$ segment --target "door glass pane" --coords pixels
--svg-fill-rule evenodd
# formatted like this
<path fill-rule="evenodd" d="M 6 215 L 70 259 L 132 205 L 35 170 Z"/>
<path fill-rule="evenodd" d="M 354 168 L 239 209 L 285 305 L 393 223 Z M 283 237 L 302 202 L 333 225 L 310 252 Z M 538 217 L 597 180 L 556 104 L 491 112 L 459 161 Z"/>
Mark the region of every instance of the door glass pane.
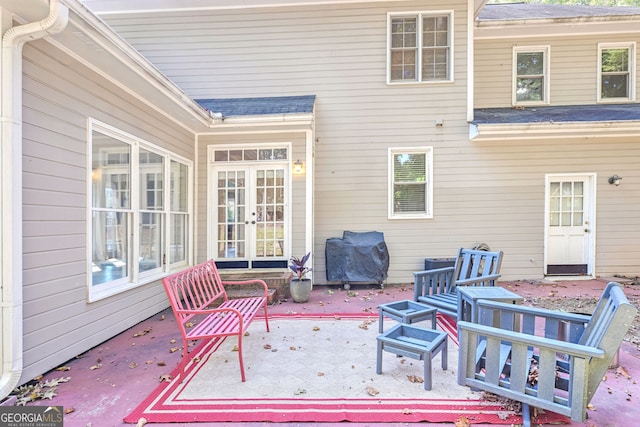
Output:
<path fill-rule="evenodd" d="M 241 258 L 246 256 L 244 249 L 244 245 L 239 245 L 245 237 L 246 205 L 246 189 L 244 186 L 246 182 L 246 175 L 244 170 L 232 171 L 220 171 L 217 178 L 218 188 L 217 194 L 218 230 L 218 258 Z"/>
<path fill-rule="evenodd" d="M 255 240 L 257 257 L 280 257 L 284 255 L 284 224 L 285 220 L 284 216 L 285 208 L 285 170 L 281 168 L 265 169 L 256 171 L 256 209 L 258 225 L 256 228 Z"/>
<path fill-rule="evenodd" d="M 562 226 L 579 226 L 583 225 L 584 217 L 584 183 L 580 181 L 566 181 L 564 182 L 554 182 L 550 183 L 549 213 L 550 211 L 549 225 L 553 227 Z"/>

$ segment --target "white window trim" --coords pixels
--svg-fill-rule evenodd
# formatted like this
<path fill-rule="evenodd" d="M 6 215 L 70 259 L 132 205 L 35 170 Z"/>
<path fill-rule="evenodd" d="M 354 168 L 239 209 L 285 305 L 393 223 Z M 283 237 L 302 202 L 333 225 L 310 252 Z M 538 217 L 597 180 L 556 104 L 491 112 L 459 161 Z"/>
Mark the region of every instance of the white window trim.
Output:
<path fill-rule="evenodd" d="M 187 265 L 192 262 L 193 250 L 192 234 L 193 226 L 193 202 L 192 198 L 193 180 L 193 162 L 158 146 L 96 119 L 89 118 L 87 122 L 87 139 L 89 148 L 87 154 L 87 238 L 86 242 L 87 276 L 87 302 L 95 302 L 165 277 L 170 271 Z M 129 145 L 133 148 L 130 161 L 132 165 L 137 165 L 139 148 L 162 155 L 165 161 L 164 168 L 165 176 L 169 177 L 171 160 L 177 161 L 186 165 L 189 169 L 188 178 L 188 213 L 189 217 L 187 235 L 188 236 L 186 261 L 172 264 L 166 263 L 154 274 L 141 273 L 134 269 L 132 276 L 92 286 L 92 262 L 93 242 L 92 215 L 94 210 L 92 204 L 93 191 L 92 186 L 92 143 L 94 131 L 102 133 Z M 133 196 L 133 189 L 139 188 L 139 170 L 137 166 L 131 169 L 131 226 L 137 228 L 140 213 L 138 196 Z M 164 196 L 166 218 L 164 230 L 164 247 L 165 254 L 170 253 L 169 220 L 171 213 L 170 207 L 169 182 L 168 179 Z M 139 249 L 139 234 L 135 232 L 131 240 L 130 261 L 136 259 Z"/>
<path fill-rule="evenodd" d="M 609 103 L 630 102 L 635 101 L 636 97 L 636 42 L 621 42 L 619 43 L 599 43 L 598 46 L 597 77 L 597 102 L 602 103 Z M 602 76 L 601 72 L 602 68 L 602 51 L 608 49 L 615 49 L 620 48 L 629 49 L 629 96 L 624 98 L 602 98 L 601 86 L 602 84 Z"/>
<path fill-rule="evenodd" d="M 433 146 L 420 146 L 418 147 L 390 147 L 388 150 L 388 219 L 429 219 L 433 218 Z M 426 154 L 427 179 L 426 188 L 427 194 L 425 200 L 426 205 L 424 213 L 418 213 L 396 214 L 393 209 L 394 199 L 394 173 L 393 156 L 400 153 L 422 153 Z"/>
<path fill-rule="evenodd" d="M 386 80 L 388 85 L 444 84 L 449 84 L 454 82 L 454 57 L 455 59 L 454 46 L 455 33 L 454 26 L 454 10 L 440 10 L 438 11 L 391 12 L 387 13 L 387 43 Z M 422 17 L 427 16 L 437 16 L 440 15 L 449 15 L 449 24 L 448 35 L 450 52 L 449 56 L 448 73 L 449 78 L 445 80 L 422 80 Z M 391 58 L 392 18 L 403 17 L 409 17 L 414 16 L 418 18 L 417 45 L 418 62 L 416 80 L 391 80 Z"/>
<path fill-rule="evenodd" d="M 546 105 L 550 104 L 550 65 L 551 49 L 549 45 L 542 46 L 516 46 L 513 48 L 512 59 L 512 105 Z M 517 82 L 518 78 L 517 71 L 517 57 L 518 53 L 534 53 L 536 52 L 542 52 L 544 60 L 543 79 L 544 88 L 543 95 L 544 99 L 541 101 L 517 101 Z"/>

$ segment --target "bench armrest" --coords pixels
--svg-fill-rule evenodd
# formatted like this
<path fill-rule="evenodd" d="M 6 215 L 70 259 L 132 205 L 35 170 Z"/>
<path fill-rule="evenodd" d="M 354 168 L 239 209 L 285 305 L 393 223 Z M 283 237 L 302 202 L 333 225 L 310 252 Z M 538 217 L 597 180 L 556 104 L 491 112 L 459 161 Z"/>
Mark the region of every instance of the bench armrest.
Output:
<path fill-rule="evenodd" d="M 550 319 L 574 323 L 587 323 L 591 319 L 591 315 L 578 314 L 560 311 L 514 304 L 510 304 L 498 301 L 484 300 L 477 300 L 478 309 L 485 308 L 502 312 L 534 316 L 546 320 Z"/>
<path fill-rule="evenodd" d="M 223 280 L 221 285 L 226 286 L 228 285 L 233 286 L 245 286 L 254 284 L 258 284 L 262 286 L 264 292 L 264 296 L 267 297 L 268 295 L 268 287 L 265 281 L 260 279 L 251 279 L 247 280 L 242 280 L 238 281 L 230 280 Z"/>
<path fill-rule="evenodd" d="M 502 275 L 500 274 L 493 274 L 491 275 L 481 276 L 473 278 L 457 280 L 456 282 L 456 286 L 467 286 L 475 283 L 482 282 L 494 282 Z"/>
<path fill-rule="evenodd" d="M 468 331 L 481 336 L 500 340 L 509 343 L 516 343 L 534 347 L 567 354 L 571 356 L 586 358 L 590 357 L 597 358 L 604 358 L 606 352 L 601 349 L 554 339 L 527 334 L 463 321 L 459 321 L 457 324 L 459 331 Z"/>
<path fill-rule="evenodd" d="M 424 276 L 436 275 L 443 274 L 451 272 L 453 272 L 455 267 L 444 267 L 442 268 L 414 272 L 414 277 L 417 276 L 423 277 Z"/>
<path fill-rule="evenodd" d="M 219 308 L 188 310 L 180 310 L 176 309 L 175 311 L 176 315 L 180 314 L 181 315 L 208 315 L 216 313 L 231 313 L 237 316 L 242 320 L 242 314 L 235 308 L 226 307 L 224 308 Z"/>

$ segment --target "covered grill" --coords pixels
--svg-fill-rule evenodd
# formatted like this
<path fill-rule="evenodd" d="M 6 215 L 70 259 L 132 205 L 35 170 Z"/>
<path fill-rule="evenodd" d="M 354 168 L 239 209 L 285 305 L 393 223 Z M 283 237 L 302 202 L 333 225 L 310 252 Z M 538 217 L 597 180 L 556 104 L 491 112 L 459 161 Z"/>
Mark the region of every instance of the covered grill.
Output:
<path fill-rule="evenodd" d="M 348 284 L 356 282 L 382 284 L 387 277 L 389 265 L 389 254 L 384 238 L 384 234 L 380 232 L 359 232 L 343 231 L 343 238 L 327 238 L 325 250 L 327 282 L 340 282 L 345 284 L 345 288 L 349 288 Z"/>

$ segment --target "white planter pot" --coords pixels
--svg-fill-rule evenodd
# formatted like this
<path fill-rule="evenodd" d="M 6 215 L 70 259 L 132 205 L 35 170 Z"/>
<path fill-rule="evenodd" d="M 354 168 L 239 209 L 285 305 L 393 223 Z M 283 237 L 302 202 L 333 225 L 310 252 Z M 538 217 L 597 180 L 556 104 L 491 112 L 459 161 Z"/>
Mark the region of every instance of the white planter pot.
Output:
<path fill-rule="evenodd" d="M 303 303 L 308 301 L 312 288 L 312 283 L 311 279 L 305 279 L 301 280 L 295 279 L 290 280 L 290 293 L 292 298 L 294 302 Z"/>

